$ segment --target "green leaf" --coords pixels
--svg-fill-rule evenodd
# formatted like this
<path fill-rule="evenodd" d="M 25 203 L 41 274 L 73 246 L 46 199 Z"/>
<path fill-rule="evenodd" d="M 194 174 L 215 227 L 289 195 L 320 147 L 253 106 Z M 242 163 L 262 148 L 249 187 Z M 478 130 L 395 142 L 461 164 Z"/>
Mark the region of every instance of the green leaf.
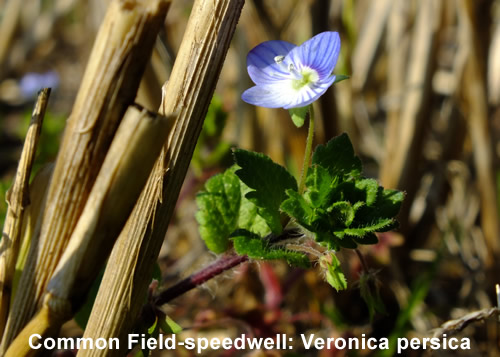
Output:
<path fill-rule="evenodd" d="M 318 232 L 314 232 L 314 237 L 315 241 L 323 245 L 328 247 L 329 250 L 339 251 L 341 246 L 340 245 L 340 240 L 337 238 L 330 232 L 316 231 Z"/>
<path fill-rule="evenodd" d="M 342 234 L 344 234 L 355 237 L 364 238 L 368 233 L 379 232 L 385 232 L 395 227 L 395 220 L 392 218 L 387 218 L 385 219 L 380 219 L 376 222 L 374 222 L 370 225 L 362 227 L 350 228 L 346 228 L 342 230 Z"/>
<path fill-rule="evenodd" d="M 338 201 L 333 204 L 328 208 L 327 212 L 330 212 L 334 218 L 340 225 L 344 226 L 349 227 L 354 219 L 355 215 L 355 211 L 349 201 Z"/>
<path fill-rule="evenodd" d="M 304 123 L 310 108 L 309 105 L 308 106 L 296 108 L 289 109 L 289 113 L 293 122 L 295 126 L 299 128 L 303 126 Z"/>
<path fill-rule="evenodd" d="M 333 84 L 337 83 L 350 78 L 350 76 L 339 74 L 337 75 L 336 76 L 335 80 Z"/>
<path fill-rule="evenodd" d="M 379 190 L 379 194 L 378 196 L 376 205 L 375 205 L 379 215 L 385 217 L 394 217 L 398 214 L 405 195 L 403 192 L 395 190 L 389 189 L 383 189 L 382 186 Z"/>
<path fill-rule="evenodd" d="M 310 230 L 314 231 L 314 229 L 311 225 L 313 220 L 314 214 L 313 209 L 309 205 L 303 196 L 299 194 L 296 190 L 288 189 L 290 190 L 286 190 L 286 194 L 288 197 L 281 205 L 281 210 L 293 218 L 300 224 L 304 227 Z"/>
<path fill-rule="evenodd" d="M 283 167 L 273 162 L 270 158 L 263 154 L 237 149 L 234 153 L 235 160 L 240 169 L 236 171 L 236 175 L 249 187 L 254 190 L 244 196 L 257 206 L 259 215 L 266 221 L 273 233 L 279 234 L 282 230 L 279 208 L 285 197 L 285 190 L 290 189 L 297 190 L 297 183 L 294 177 Z"/>
<path fill-rule="evenodd" d="M 378 243 L 378 238 L 376 234 L 372 233 L 369 233 L 367 234 L 361 238 L 357 237 L 353 237 L 353 240 L 360 244 L 369 245 Z"/>
<path fill-rule="evenodd" d="M 156 315 L 154 323 L 150 326 L 150 328 L 149 326 L 147 331 L 149 335 L 153 335 L 157 329 L 158 327 L 158 318 Z"/>
<path fill-rule="evenodd" d="M 377 198 L 377 197 L 379 190 L 379 186 L 376 180 L 372 179 L 360 179 L 362 180 L 357 180 L 355 184 L 356 189 L 363 191 L 366 193 L 365 201 L 368 206 L 370 206 L 374 204 Z"/>
<path fill-rule="evenodd" d="M 179 333 L 183 330 L 181 326 L 179 325 L 172 319 L 168 316 L 163 320 L 159 320 L 159 326 L 161 330 L 165 333 L 170 334 L 175 334 Z"/>
<path fill-rule="evenodd" d="M 341 175 L 349 175 L 355 177 L 360 175 L 362 168 L 361 162 L 355 154 L 351 143 L 347 134 L 344 133 L 332 139 L 325 145 L 319 145 L 313 154 L 312 163 L 321 166 L 329 171 L 330 175 L 334 176 Z"/>
<path fill-rule="evenodd" d="M 310 202 L 312 206 L 316 208 L 324 206 L 329 200 L 331 196 L 334 183 L 333 177 L 329 174 L 328 170 L 318 165 L 314 165 L 308 172 L 306 180 L 306 184 L 307 190 L 304 196 L 306 200 Z"/>
<path fill-rule="evenodd" d="M 237 226 L 237 228 L 245 229 L 260 236 L 265 236 L 270 233 L 270 229 L 266 222 L 258 213 L 258 207 L 244 196 L 249 192 L 252 191 L 244 182 L 240 181 L 241 193 L 241 201 Z M 234 167 L 237 168 L 236 164 Z"/>
<path fill-rule="evenodd" d="M 157 339 L 159 335 L 160 330 L 158 322 L 158 318 L 159 317 L 155 316 L 155 320 L 153 324 L 147 328 L 146 337 L 147 339 L 152 338 Z M 146 348 L 141 348 L 142 356 L 150 356 L 150 350 L 147 346 L 143 346 Z M 140 357 L 140 354 L 136 355 Z"/>
<path fill-rule="evenodd" d="M 240 183 L 238 178 L 230 169 L 225 172 L 214 176 L 207 181 L 205 185 L 205 191 L 198 194 L 196 200 L 199 210 L 196 214 L 196 218 L 199 224 L 200 235 L 209 249 L 217 253 L 223 252 L 228 249 L 229 240 L 229 236 L 237 227 L 241 198 Z"/>
<path fill-rule="evenodd" d="M 325 271 L 325 276 L 328 283 L 334 288 L 338 291 L 347 289 L 347 281 L 342 271 L 340 262 L 334 253 L 330 253 L 332 254 L 325 255 L 320 258 L 320 265 Z"/>
<path fill-rule="evenodd" d="M 290 265 L 306 268 L 310 266 L 309 260 L 307 256 L 301 253 L 284 249 L 277 245 L 270 245 L 268 240 L 263 239 L 259 236 L 246 230 L 238 230 L 233 233 L 231 238 L 233 241 L 235 251 L 240 255 L 248 255 L 251 259 L 271 260 L 285 259 Z"/>

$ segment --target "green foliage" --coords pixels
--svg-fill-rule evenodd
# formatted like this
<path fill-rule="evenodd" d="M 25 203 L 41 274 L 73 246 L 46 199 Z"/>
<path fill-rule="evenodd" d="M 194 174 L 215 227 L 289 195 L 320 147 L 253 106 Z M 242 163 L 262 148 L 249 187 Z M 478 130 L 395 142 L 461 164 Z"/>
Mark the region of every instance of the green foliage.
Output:
<path fill-rule="evenodd" d="M 242 182 L 241 182 L 234 172 L 238 168 L 235 166 L 220 174 L 214 176 L 207 181 L 205 185 L 205 190 L 199 193 L 196 198 L 198 209 L 196 216 L 199 226 L 200 234 L 209 249 L 217 253 L 221 253 L 227 250 L 229 246 L 229 238 L 232 232 L 239 228 L 245 229 L 251 232 L 262 235 L 269 233 L 269 229 L 266 222 L 262 217 L 258 215 L 258 208 L 244 196 L 252 190 Z"/>
<path fill-rule="evenodd" d="M 167 334 L 175 334 L 179 333 L 184 329 L 179 325 L 172 319 L 168 316 L 162 317 L 156 316 L 154 323 L 150 326 L 149 326 L 145 332 L 145 338 L 147 339 L 151 338 L 158 339 L 160 332 Z M 150 356 L 150 351 L 147 347 L 138 351 L 133 355 L 136 357 L 141 357 Z"/>
<path fill-rule="evenodd" d="M 267 223 L 258 213 L 258 208 L 256 205 L 246 198 L 246 194 L 252 191 L 243 181 L 239 181 L 241 190 L 241 202 L 240 207 L 237 227 L 257 234 L 261 236 L 265 236 L 270 233 L 270 229 Z M 235 170 L 237 166 L 233 166 L 233 170 Z"/>
<path fill-rule="evenodd" d="M 289 109 L 289 113 L 293 122 L 297 128 L 298 128 L 302 127 L 304 123 L 308 113 L 310 109 L 310 106 L 304 106 L 306 107 L 302 107 Z"/>
<path fill-rule="evenodd" d="M 205 191 L 198 194 L 196 198 L 199 210 L 195 216 L 200 226 L 200 233 L 208 248 L 217 253 L 224 252 L 228 247 L 228 237 L 236 228 L 239 214 L 241 199 L 241 191 L 238 178 L 232 171 L 226 171 L 225 173 L 214 176 L 205 183 Z"/>
<path fill-rule="evenodd" d="M 345 134 L 333 139 L 325 146 L 319 146 L 313 155 L 313 167 L 308 173 L 306 180 L 306 191 L 301 195 L 295 191 L 290 189 L 286 191 L 287 199 L 281 204 L 281 209 L 305 228 L 312 232 L 316 240 L 330 249 L 338 250 L 342 248 L 356 248 L 358 244 L 373 244 L 378 242 L 375 232 L 385 232 L 398 226 L 394 216 L 398 213 L 404 194 L 394 190 L 386 190 L 379 186 L 375 180 L 361 177 L 361 162 L 355 155 L 347 135 Z"/>
<path fill-rule="evenodd" d="M 308 257 L 301 253 L 284 249 L 278 245 L 271 245 L 268 239 L 263 239 L 258 235 L 242 229 L 234 232 L 232 236 L 235 251 L 241 255 L 247 255 L 252 259 L 271 260 L 284 259 L 291 265 L 302 267 L 306 268 L 310 266 Z"/>
<path fill-rule="evenodd" d="M 325 277 L 328 283 L 334 288 L 338 291 L 347 289 L 347 281 L 342 271 L 340 262 L 334 253 L 329 254 L 325 255 L 320 258 L 320 267 L 324 269 L 325 273 Z"/>
<path fill-rule="evenodd" d="M 240 169 L 236 171 L 236 175 L 249 187 L 254 190 L 247 193 L 245 197 L 257 206 L 259 215 L 265 220 L 274 234 L 279 234 L 282 230 L 281 218 L 279 208 L 285 196 L 285 190 L 290 189 L 297 190 L 297 183 L 294 177 L 283 167 L 273 162 L 270 158 L 263 154 L 237 149 L 234 153 L 235 160 Z"/>
<path fill-rule="evenodd" d="M 313 154 L 312 163 L 313 165 L 317 165 L 327 169 L 331 176 L 345 176 L 350 175 L 357 178 L 361 173 L 362 167 L 361 161 L 356 157 L 351 143 L 347 134 L 344 133 L 339 136 L 332 139 L 325 145 L 319 145 Z"/>
<path fill-rule="evenodd" d="M 168 316 L 166 316 L 166 318 L 160 321 L 160 329 L 165 333 L 172 334 L 176 334 L 181 332 L 183 328 L 179 325 L 173 320 Z"/>
<path fill-rule="evenodd" d="M 204 191 L 197 196 L 198 210 L 196 217 L 200 225 L 200 232 L 209 249 L 218 253 L 226 251 L 232 245 L 236 253 L 255 259 L 285 259 L 290 265 L 309 266 L 309 257 L 300 251 L 300 243 L 295 243 L 292 251 L 283 242 L 293 240 L 296 236 L 289 236 L 284 228 L 292 218 L 296 224 L 309 231 L 315 240 L 329 249 L 337 251 L 342 248 L 354 249 L 359 244 L 377 244 L 376 232 L 385 232 L 397 226 L 396 216 L 399 211 L 404 195 L 400 191 L 384 189 L 373 179 L 363 177 L 361 161 L 355 154 L 348 136 L 343 134 L 318 147 L 312 156 L 312 167 L 307 173 L 304 192 L 299 194 L 296 180 L 285 168 L 275 163 L 268 157 L 262 154 L 238 149 L 234 151 L 234 157 L 237 165 L 207 181 Z M 320 258 L 319 262 L 324 271 L 327 282 L 337 290 L 345 289 L 348 285 L 335 253 L 331 252 Z M 371 288 L 371 281 L 366 279 L 361 283 L 362 293 L 372 313 L 382 310 L 378 296 L 378 291 Z"/>
<path fill-rule="evenodd" d="M 350 78 L 350 76 L 339 74 L 337 74 L 335 79 L 334 84 Z"/>

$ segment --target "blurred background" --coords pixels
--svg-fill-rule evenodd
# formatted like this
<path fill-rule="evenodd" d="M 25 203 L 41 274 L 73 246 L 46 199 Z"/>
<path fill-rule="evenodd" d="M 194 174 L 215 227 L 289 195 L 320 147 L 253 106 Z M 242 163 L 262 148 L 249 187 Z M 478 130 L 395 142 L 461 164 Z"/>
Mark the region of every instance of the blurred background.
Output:
<path fill-rule="evenodd" d="M 316 145 L 346 131 L 363 163 L 366 176 L 377 178 L 382 186 L 406 191 L 406 198 L 399 216 L 400 229 L 379 235 L 379 243 L 361 250 L 373 272 L 371 291 L 378 310 L 372 317 L 359 288 L 361 264 L 354 252 L 342 252 L 341 257 L 350 289 L 338 293 L 325 283 L 319 269 L 303 270 L 292 268 L 283 263 L 258 263 L 242 266 L 189 293 L 165 308 L 169 315 L 185 328 L 183 336 L 202 334 L 208 336 L 235 337 L 243 333 L 259 337 L 285 333 L 297 337 L 302 333 L 328 337 L 427 337 L 444 322 L 496 305 L 495 284 L 500 282 L 499 190 L 500 176 L 500 0 L 247 0 L 180 197 L 159 260 L 163 288 L 216 259 L 200 239 L 194 215 L 196 208 L 194 198 L 206 179 L 232 165 L 231 148 L 236 146 L 265 153 L 297 174 L 300 170 L 307 128 L 296 129 L 285 110 L 253 107 L 240 100 L 241 93 L 252 85 L 246 70 L 246 53 L 262 41 L 280 39 L 299 44 L 321 31 L 339 31 L 342 40 L 341 55 L 334 73 L 347 75 L 351 78 L 335 85 L 315 104 L 319 118 L 315 139 Z M 62 131 L 73 104 L 98 27 L 106 11 L 107 0 L 0 0 L 0 195 L 4 195 L 12 181 L 36 95 L 40 87 L 53 87 L 45 120 L 37 167 L 55 159 Z M 174 0 L 139 91 L 137 101 L 152 110 L 159 108 L 162 84 L 168 79 L 193 1 Z M 499 322 L 493 317 L 456 332 L 458 336 L 471 338 L 471 351 L 454 351 L 452 355 L 499 356 L 500 352 Z M 316 356 L 373 355 L 371 350 L 306 352 L 297 349 L 295 354 Z M 70 323 L 63 333 L 76 336 L 82 332 Z M 251 352 L 255 356 L 281 356 L 281 352 Z M 189 351 L 180 351 L 157 354 L 189 356 Z M 6 207 L 2 196 L 0 211 L 2 223 Z M 448 351 L 433 351 L 433 355 L 448 356 Z M 377 355 L 392 355 L 393 351 L 379 351 Z M 414 351 L 408 355 L 426 355 L 425 351 Z"/>

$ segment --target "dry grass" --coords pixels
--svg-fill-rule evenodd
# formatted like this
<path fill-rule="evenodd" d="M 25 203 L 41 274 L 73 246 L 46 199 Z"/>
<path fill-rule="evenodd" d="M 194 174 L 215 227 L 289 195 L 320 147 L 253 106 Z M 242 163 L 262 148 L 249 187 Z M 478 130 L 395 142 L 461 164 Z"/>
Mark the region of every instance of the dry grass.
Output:
<path fill-rule="evenodd" d="M 211 154 L 219 142 L 263 152 L 298 172 L 302 159 L 306 132 L 293 127 L 286 111 L 251 107 L 242 102 L 239 95 L 252 84 L 246 72 L 245 57 L 249 49 L 265 40 L 280 39 L 299 44 L 320 31 L 339 31 L 342 41 L 341 57 L 335 72 L 352 77 L 332 87 L 317 104 L 318 121 L 316 139 L 319 144 L 342 132 L 348 132 L 369 176 L 378 178 L 383 186 L 406 191 L 405 204 L 400 214 L 401 229 L 380 236 L 380 244 L 364 249 L 369 265 L 378 272 L 387 313 L 371 320 L 355 286 L 360 268 L 355 254 L 345 253 L 343 263 L 352 289 L 335 294 L 315 271 L 303 272 L 278 264 L 248 264 L 166 306 L 167 313 L 189 330 L 185 333 L 219 333 L 232 336 L 244 332 L 258 335 L 320 333 L 328 337 L 369 334 L 377 336 L 428 336 L 446 320 L 485 320 L 486 324 L 471 323 L 459 333 L 472 339 L 475 356 L 500 354 L 498 326 L 494 313 L 467 315 L 496 305 L 495 289 L 500 263 L 498 178 L 500 173 L 500 0 L 378 0 L 308 1 L 246 0 L 215 91 L 228 117 L 220 135 L 203 141 L 200 151 Z M 141 276 L 148 276 L 166 230 L 159 261 L 166 286 L 213 259 L 199 238 L 194 221 L 194 196 L 207 177 L 229 165 L 223 154 L 214 162 L 198 162 L 196 171 L 187 168 L 220 64 L 228 39 L 207 39 L 203 36 L 214 35 L 221 24 L 215 21 L 205 30 L 193 30 L 188 23 L 192 1 L 174 0 L 155 46 L 152 60 L 146 66 L 145 50 L 136 57 L 147 67 L 138 92 L 138 101 L 152 111 L 159 107 L 163 82 L 169 77 L 166 112 L 176 112 L 181 120 L 170 143 L 175 150 L 162 154 L 164 164 L 156 167 L 157 181 L 167 177 L 162 187 L 149 191 L 152 200 L 159 196 L 170 203 L 147 225 L 132 235 L 152 234 L 146 227 L 154 227 L 155 245 L 144 258 Z M 56 70 L 60 79 L 59 87 L 53 90 L 47 112 L 68 115 L 74 105 L 103 102 L 118 119 L 124 112 L 114 100 L 130 103 L 136 94 L 135 89 L 125 97 L 92 90 L 83 74 L 99 22 L 103 16 L 103 2 L 68 0 L 37 6 L 33 0 L 16 9 L 14 0 L 0 2 L 1 11 L 13 13 L 0 27 L 6 29 L 0 43 L 0 111 L 4 138 L 12 138 L 23 111 L 32 106 L 32 99 L 22 96 L 20 79 L 26 72 Z M 69 186 L 52 181 L 48 204 L 58 208 L 52 215 L 68 214 L 66 238 L 72 233 L 101 164 L 77 181 L 85 198 L 71 210 L 54 198 L 57 191 Z M 66 133 L 61 147 L 71 168 L 76 164 L 78 149 L 67 149 L 77 143 Z M 80 119 L 76 131 L 86 132 L 94 127 L 90 114 L 73 112 L 70 117 Z M 11 177 L 16 163 L 0 161 L 3 178 Z M 44 289 L 37 287 L 38 296 L 26 310 L 26 318 L 31 317 Z M 105 54 L 99 54 L 88 67 L 104 68 Z M 42 227 L 42 242 L 60 236 Z M 38 280 L 46 285 L 53 272 L 45 269 Z M 0 143 L 2 159 L 11 151 L 6 141 Z M 144 295 L 149 281 L 141 280 L 138 296 Z M 54 256 L 53 269 L 66 246 L 67 240 Z M 206 20 L 224 18 L 221 12 L 206 16 Z M 165 169 L 179 170 L 173 182 Z M 204 43 L 225 43 L 217 50 Z M 117 76 L 109 77 L 110 86 L 117 85 Z M 93 146 L 82 151 L 106 152 Z M 73 130 L 75 120 L 69 120 L 69 130 Z M 58 164 L 56 172 L 68 170 Z M 87 110 L 100 112 L 93 104 Z M 222 57 L 211 59 L 212 51 Z M 144 203 L 144 210 L 155 208 Z"/>

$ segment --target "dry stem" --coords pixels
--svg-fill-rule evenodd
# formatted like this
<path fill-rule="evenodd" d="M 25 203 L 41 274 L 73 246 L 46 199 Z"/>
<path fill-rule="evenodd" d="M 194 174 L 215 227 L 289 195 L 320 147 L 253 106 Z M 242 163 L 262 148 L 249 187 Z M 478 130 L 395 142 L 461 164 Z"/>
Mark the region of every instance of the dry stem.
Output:
<path fill-rule="evenodd" d="M 165 91 L 164 100 L 161 109 L 164 113 L 179 112 L 174 132 L 156 166 L 110 257 L 84 336 L 88 338 L 106 337 L 118 337 L 123 341 L 132 326 L 130 322 L 136 319 L 143 303 L 153 266 L 156 260 L 197 140 L 210 101 L 231 39 L 243 5 L 243 0 L 221 0 L 211 1 L 197 0 L 194 5 L 172 74 Z M 123 354 L 118 350 L 80 350 L 78 356 L 113 356 Z"/>
<path fill-rule="evenodd" d="M 39 243 L 31 245 L 27 263 L 22 275 L 20 284 L 23 288 L 16 297 L 8 318 L 7 324 L 0 349 L 0 355 L 4 353 L 8 345 L 32 316 L 41 302 L 42 296 L 82 211 L 91 189 L 119 123 L 126 109 L 134 100 L 140 80 L 157 34 L 164 20 L 169 2 L 160 0 L 136 1 L 114 0 L 110 5 L 98 35 L 65 132 L 48 192 L 47 204 L 44 211 L 40 228 L 34 232 L 34 240 L 39 238 Z"/>
<path fill-rule="evenodd" d="M 29 181 L 38 143 L 44 116 L 50 93 L 50 89 L 46 88 L 39 93 L 25 141 L 13 185 L 7 193 L 7 201 L 9 205 L 4 225 L 0 247 L 0 334 L 2 336 L 7 316 L 12 289 L 12 284 L 16 261 L 19 251 L 24 213 L 25 208 L 30 204 L 29 185 Z"/>

